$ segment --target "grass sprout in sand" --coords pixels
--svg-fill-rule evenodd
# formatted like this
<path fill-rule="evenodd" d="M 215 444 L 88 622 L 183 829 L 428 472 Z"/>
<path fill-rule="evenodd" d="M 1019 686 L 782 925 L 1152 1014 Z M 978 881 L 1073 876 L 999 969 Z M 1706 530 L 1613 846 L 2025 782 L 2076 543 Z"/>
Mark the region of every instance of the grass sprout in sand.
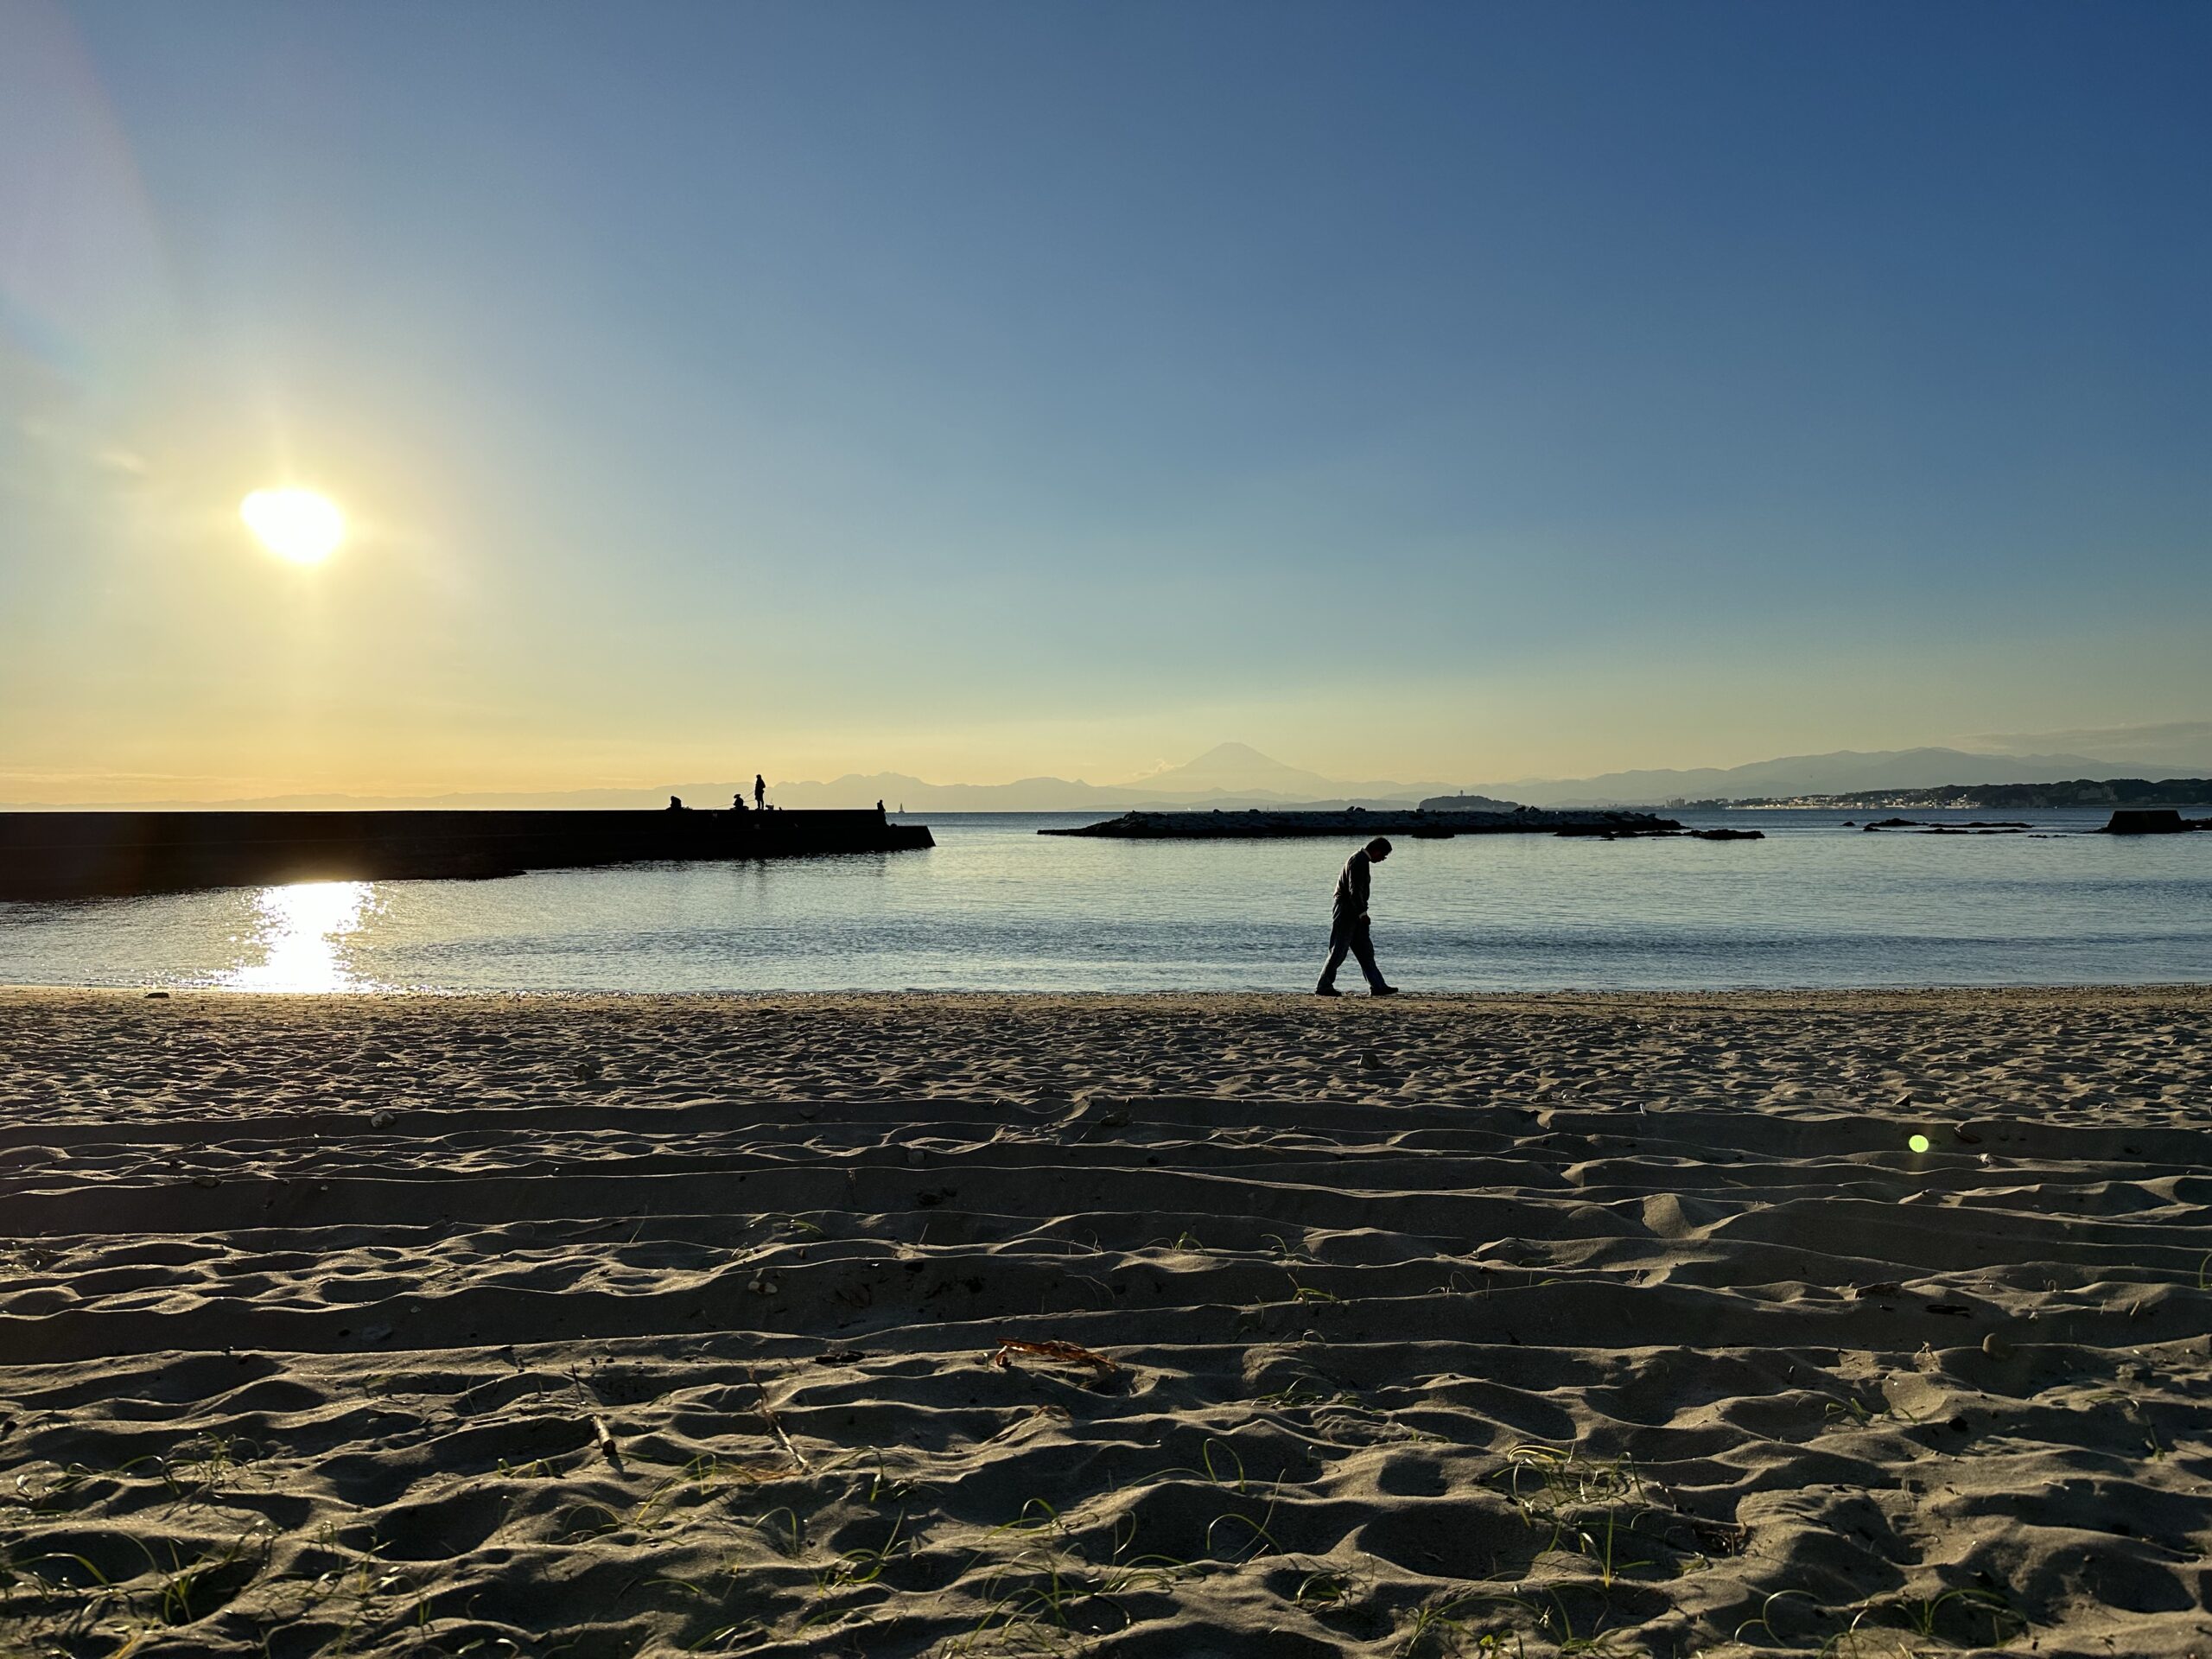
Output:
<path fill-rule="evenodd" d="M 1289 998 L 255 999 L 0 992 L 0 1659 L 637 1655 L 1565 1656 L 2212 1655 L 2202 1562 L 2212 1542 L 2211 992 L 2145 990 L 1825 995 L 1407 999 L 1373 1006 Z"/>

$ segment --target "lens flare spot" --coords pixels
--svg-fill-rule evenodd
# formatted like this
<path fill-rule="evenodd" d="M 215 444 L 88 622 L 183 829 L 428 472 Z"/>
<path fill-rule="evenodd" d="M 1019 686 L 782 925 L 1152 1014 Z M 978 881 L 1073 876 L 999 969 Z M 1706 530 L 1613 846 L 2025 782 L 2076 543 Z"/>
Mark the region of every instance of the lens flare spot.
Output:
<path fill-rule="evenodd" d="M 1910 1136 L 1908 1143 L 1910 1151 L 1916 1154 L 1924 1154 L 1931 1149 L 1931 1141 L 1925 1134 L 1915 1133 Z"/>
<path fill-rule="evenodd" d="M 319 563 L 334 552 L 344 538 L 345 521 L 340 508 L 327 498 L 312 490 L 290 487 L 256 490 L 245 497 L 238 507 L 240 519 L 267 550 L 289 561 L 306 564 Z"/>

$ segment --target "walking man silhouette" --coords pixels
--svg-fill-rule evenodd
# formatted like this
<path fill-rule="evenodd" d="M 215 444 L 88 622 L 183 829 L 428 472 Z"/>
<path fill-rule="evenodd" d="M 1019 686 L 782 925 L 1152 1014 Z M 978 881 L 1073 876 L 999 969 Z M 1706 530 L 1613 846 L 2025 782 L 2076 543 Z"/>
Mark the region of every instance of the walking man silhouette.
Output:
<path fill-rule="evenodd" d="M 1374 996 L 1395 995 L 1396 988 L 1385 982 L 1376 963 L 1371 941 L 1369 907 L 1371 867 L 1387 859 L 1392 849 L 1389 841 L 1378 836 L 1347 858 L 1334 888 L 1329 954 L 1315 992 L 1321 996 L 1339 996 L 1334 979 L 1348 952 L 1355 956 Z"/>

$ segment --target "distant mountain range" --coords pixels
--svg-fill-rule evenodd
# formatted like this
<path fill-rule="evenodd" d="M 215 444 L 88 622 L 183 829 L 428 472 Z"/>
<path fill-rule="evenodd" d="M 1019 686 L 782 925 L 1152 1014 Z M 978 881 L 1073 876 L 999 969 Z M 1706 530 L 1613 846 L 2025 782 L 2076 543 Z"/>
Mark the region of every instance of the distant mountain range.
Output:
<path fill-rule="evenodd" d="M 1938 747 L 1785 757 L 1734 767 L 1619 772 L 1580 779 L 1523 779 L 1471 785 L 1338 779 L 1284 765 L 1241 743 L 1223 743 L 1187 764 L 1126 784 L 1105 786 L 1045 776 L 996 785 L 931 785 L 904 774 L 849 775 L 823 783 L 779 785 L 773 798 L 791 807 L 871 804 L 876 798 L 917 811 L 1116 810 L 1139 809 L 1311 805 L 1402 806 L 1432 798 L 1467 795 L 1541 806 L 1656 805 L 1685 799 L 1762 798 L 1877 789 L 1913 790 L 1950 785 L 2029 784 L 2122 775 L 2158 779 L 2194 775 L 2202 766 L 2120 762 L 2073 753 L 1988 754 Z"/>
<path fill-rule="evenodd" d="M 1103 785 L 1046 776 L 995 785 L 935 784 L 903 773 L 846 774 L 828 781 L 781 781 L 770 785 L 770 803 L 791 810 L 872 807 L 880 799 L 893 812 L 1117 811 L 1139 808 L 1198 810 L 1288 806 L 1402 806 L 1452 787 L 1441 782 L 1345 781 L 1288 766 L 1243 744 L 1225 741 L 1192 760 L 1126 783 Z M 127 804 L 140 810 L 247 810 L 623 809 L 664 807 L 671 795 L 695 807 L 722 807 L 750 781 L 722 780 L 634 789 L 605 788 L 561 791 L 464 792 L 413 798 L 306 794 L 220 801 L 143 801 Z"/>
<path fill-rule="evenodd" d="M 1790 756 L 1732 767 L 1627 771 L 1576 779 L 1527 779 L 1470 784 L 1338 779 L 1278 761 L 1242 743 L 1225 741 L 1191 761 L 1127 782 L 1103 785 L 1043 775 L 996 785 L 935 784 L 903 773 L 847 774 L 827 781 L 783 782 L 771 786 L 771 802 L 790 809 L 886 806 L 911 812 L 1102 811 L 1289 807 L 1406 807 L 1433 797 L 1475 795 L 1539 806 L 1662 805 L 1681 800 L 1770 799 L 1862 791 L 1929 790 L 1948 785 L 2034 784 L 2121 778 L 2158 779 L 2203 775 L 2205 758 L 2175 764 L 2072 753 L 1991 754 L 1939 747 Z M 695 807 L 725 806 L 741 785 L 729 780 L 633 789 L 467 793 L 411 798 L 301 795 L 219 802 L 156 801 L 130 804 L 142 808 L 289 810 L 660 807 L 674 794 Z M 2212 728 L 2202 722 L 2152 728 L 2189 748 Z"/>
<path fill-rule="evenodd" d="M 773 798 L 792 808 L 870 804 L 880 798 L 891 807 L 918 811 L 1120 810 L 1136 809 L 1200 810 L 1294 805 L 1402 805 L 1449 787 L 1441 784 L 1336 779 L 1275 760 L 1242 743 L 1224 741 L 1191 761 L 1126 783 L 1102 785 L 1052 777 L 1032 778 L 1002 785 L 933 785 L 905 774 L 849 775 L 825 782 L 779 785 Z"/>

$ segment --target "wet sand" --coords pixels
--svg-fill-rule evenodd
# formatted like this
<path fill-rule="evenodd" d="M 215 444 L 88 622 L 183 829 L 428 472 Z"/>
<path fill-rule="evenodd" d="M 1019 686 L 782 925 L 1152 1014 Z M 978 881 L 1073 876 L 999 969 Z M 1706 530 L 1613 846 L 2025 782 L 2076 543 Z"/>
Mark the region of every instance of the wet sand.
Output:
<path fill-rule="evenodd" d="M 1482 1653 L 2212 1655 L 2212 989 L 1502 998 L 299 998 L 0 990 L 0 1654 L 1099 1654 L 1190 1656 Z M 1010 1351 L 1007 1341 L 1076 1344 L 1103 1363 Z"/>

